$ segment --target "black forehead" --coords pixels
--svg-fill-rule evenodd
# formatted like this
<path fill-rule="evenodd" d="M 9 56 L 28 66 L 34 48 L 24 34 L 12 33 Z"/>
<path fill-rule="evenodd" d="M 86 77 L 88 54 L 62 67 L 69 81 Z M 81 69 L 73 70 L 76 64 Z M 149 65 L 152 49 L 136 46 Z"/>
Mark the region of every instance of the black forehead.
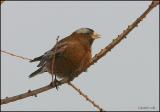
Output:
<path fill-rule="evenodd" d="M 89 32 L 93 33 L 95 31 L 93 29 L 87 28 L 85 28 L 89 30 Z"/>

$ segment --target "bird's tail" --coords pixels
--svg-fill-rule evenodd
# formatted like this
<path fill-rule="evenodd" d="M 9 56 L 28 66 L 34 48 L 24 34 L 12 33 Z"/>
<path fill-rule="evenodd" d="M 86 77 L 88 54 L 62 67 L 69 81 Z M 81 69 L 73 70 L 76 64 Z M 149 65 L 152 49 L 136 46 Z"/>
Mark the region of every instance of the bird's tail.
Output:
<path fill-rule="evenodd" d="M 42 59 L 43 55 L 38 57 L 37 57 L 30 61 L 31 62 L 40 61 Z"/>
<path fill-rule="evenodd" d="M 30 73 L 29 78 L 31 78 L 35 76 L 44 72 L 46 72 L 42 69 L 44 68 L 42 67 L 40 68 L 31 74 Z"/>

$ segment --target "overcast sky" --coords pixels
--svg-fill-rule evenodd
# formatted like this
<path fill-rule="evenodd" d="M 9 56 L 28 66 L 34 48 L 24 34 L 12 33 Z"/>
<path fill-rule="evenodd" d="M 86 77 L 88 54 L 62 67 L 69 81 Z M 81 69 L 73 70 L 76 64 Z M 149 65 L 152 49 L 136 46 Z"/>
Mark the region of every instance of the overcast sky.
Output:
<path fill-rule="evenodd" d="M 1 9 L 1 49 L 15 53 L 26 57 L 33 58 L 42 54 L 54 46 L 57 36 L 59 35 L 61 39 L 67 36 L 77 29 L 83 27 L 88 27 L 93 29 L 102 35 L 102 38 L 94 42 L 92 47 L 93 51 L 93 55 L 97 53 L 107 45 L 131 23 L 145 11 L 151 2 L 147 1 L 139 2 L 135 1 L 129 2 L 115 2 L 95 1 L 91 2 L 87 1 L 85 2 L 79 1 L 75 2 L 71 1 L 64 1 L 60 2 L 56 1 L 37 1 L 39 2 L 31 1 L 7 1 L 2 4 Z M 124 40 L 98 62 L 89 68 L 87 73 L 84 73 L 73 81 L 73 83 L 94 100 L 99 105 L 106 110 L 140 110 L 139 107 L 148 107 L 141 110 L 159 110 L 159 55 L 159 11 L 157 6 L 144 20 L 144 21 L 127 36 L 128 38 Z M 51 80 L 51 76 L 46 73 L 43 74 L 31 79 L 27 76 L 38 68 L 36 68 L 37 63 L 30 63 L 2 53 L 1 58 L 1 98 L 17 95 L 21 93 L 41 87 L 49 84 Z M 11 103 L 1 106 L 2 110 L 12 110 L 17 111 L 38 110 L 98 110 L 94 107 L 82 97 L 71 87 L 66 84 L 61 86 L 59 90 L 53 89 L 40 94 L 36 97 L 30 97 Z"/>

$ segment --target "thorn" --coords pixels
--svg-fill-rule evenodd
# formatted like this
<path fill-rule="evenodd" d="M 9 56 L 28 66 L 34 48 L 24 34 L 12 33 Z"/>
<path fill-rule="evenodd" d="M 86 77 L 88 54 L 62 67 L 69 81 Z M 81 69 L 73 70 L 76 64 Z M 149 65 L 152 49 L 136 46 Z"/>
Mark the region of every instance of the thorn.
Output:
<path fill-rule="evenodd" d="M 137 21 L 142 21 L 142 19 L 141 18 L 137 18 Z"/>
<path fill-rule="evenodd" d="M 57 40 L 58 43 L 59 36 L 58 34 L 56 41 Z"/>
<path fill-rule="evenodd" d="M 105 51 L 103 50 L 105 49 L 101 49 L 101 52 Z"/>
<path fill-rule="evenodd" d="M 111 40 L 114 41 L 115 41 L 115 39 Z M 119 38 L 119 35 L 118 36 Z"/>
<path fill-rule="evenodd" d="M 32 92 L 30 91 L 32 90 L 28 90 L 28 93 Z"/>

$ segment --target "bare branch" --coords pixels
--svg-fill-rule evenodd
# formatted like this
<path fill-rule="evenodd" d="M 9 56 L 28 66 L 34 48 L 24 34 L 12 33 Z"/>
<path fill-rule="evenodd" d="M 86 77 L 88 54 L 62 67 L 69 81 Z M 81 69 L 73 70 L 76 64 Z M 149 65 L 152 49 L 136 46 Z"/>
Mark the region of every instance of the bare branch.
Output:
<path fill-rule="evenodd" d="M 13 53 L 8 52 L 3 50 L 0 51 L 6 54 L 10 54 L 9 55 L 19 58 L 18 59 L 28 60 L 26 61 L 31 61 L 32 59 L 25 57 L 17 55 L 16 55 Z"/>
<path fill-rule="evenodd" d="M 52 86 L 48 85 L 35 90 L 29 90 L 26 92 L 16 96 L 10 97 L 6 97 L 5 99 L 1 99 L 1 105 L 4 104 L 5 104 L 19 100 L 30 96 L 36 96 L 38 94 L 51 89 L 55 87 L 55 83 L 54 82 Z M 60 83 L 61 84 L 63 84 L 69 81 L 64 80 L 61 80 Z"/>
<path fill-rule="evenodd" d="M 77 76 L 88 68 L 95 63 L 101 58 L 107 54 L 105 53 L 107 53 L 119 43 L 122 39 L 126 38 L 126 37 L 134 28 L 138 26 L 138 25 L 146 16 L 152 9 L 158 5 L 159 5 L 159 2 L 155 1 L 152 1 L 152 2 L 144 13 L 138 18 L 130 25 L 129 25 L 127 29 L 125 30 L 115 39 L 107 46 L 103 49 L 97 54 L 93 57 L 91 62 L 82 70 L 78 71 L 75 73 Z M 27 97 L 34 96 L 42 92 L 46 91 L 55 87 L 55 85 L 54 83 L 52 88 L 50 85 L 48 85 L 43 87 L 35 90 L 31 91 L 15 96 L 6 98 L 1 100 L 1 105 L 3 104 L 7 104 L 7 103 L 16 101 Z M 72 80 L 68 80 L 62 79 L 58 85 L 56 86 L 62 85 L 62 84 L 70 82 Z"/>
<path fill-rule="evenodd" d="M 129 26 L 124 30 L 123 31 L 121 34 L 116 37 L 116 39 L 113 39 L 112 42 L 103 49 L 101 49 L 101 51 L 93 57 L 91 62 L 85 67 L 84 68 L 84 69 L 78 72 L 77 71 L 77 76 L 82 72 L 87 70 L 87 68 L 88 68 L 95 63 L 101 58 L 107 54 L 105 53 L 108 53 L 112 49 L 125 38 L 126 38 L 127 35 L 136 27 L 138 27 L 138 25 L 146 16 L 152 9 L 158 5 L 159 5 L 159 2 L 155 1 L 152 1 L 152 2 L 149 6 L 145 11 L 146 12 L 143 12 L 141 16 L 136 19 L 131 25 L 127 25 Z"/>
<path fill-rule="evenodd" d="M 88 101 L 95 107 L 98 109 L 100 110 L 98 111 L 104 111 L 101 107 L 92 100 L 86 95 L 78 88 L 70 82 L 67 84 L 69 85 L 73 88 L 82 96 Z"/>

